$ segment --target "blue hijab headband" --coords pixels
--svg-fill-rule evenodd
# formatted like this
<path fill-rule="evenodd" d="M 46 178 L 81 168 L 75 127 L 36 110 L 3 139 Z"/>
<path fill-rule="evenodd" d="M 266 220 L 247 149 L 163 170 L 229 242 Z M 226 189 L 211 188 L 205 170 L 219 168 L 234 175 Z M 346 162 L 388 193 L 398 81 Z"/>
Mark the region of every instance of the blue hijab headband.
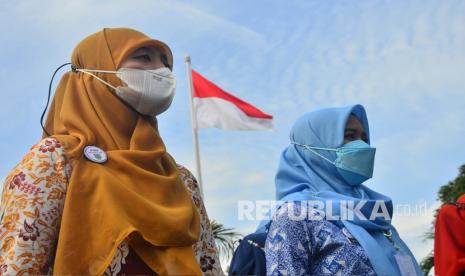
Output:
<path fill-rule="evenodd" d="M 401 239 L 391 223 L 393 208 L 391 199 L 370 189 L 363 184 L 355 186 L 348 185 L 335 166 L 307 149 L 295 144 L 308 145 L 321 148 L 337 148 L 343 145 L 345 128 L 350 115 L 354 115 L 361 123 L 367 135 L 370 144 L 370 132 L 367 117 L 364 107 L 360 105 L 348 106 L 349 107 L 323 109 L 305 114 L 296 121 L 291 130 L 290 137 L 290 144 L 282 153 L 275 179 L 276 191 L 276 199 L 280 202 L 309 201 L 330 202 L 333 215 L 341 217 L 340 201 L 352 201 L 356 205 L 361 202 L 366 203 L 361 211 L 365 217 L 369 218 L 372 210 L 381 202 L 386 208 L 389 214 L 389 218 L 377 217 L 373 220 L 367 220 L 357 219 L 336 221 L 335 224 L 341 228 L 347 228 L 365 250 L 375 271 L 379 275 L 401 275 L 394 255 L 401 253 L 414 259 L 413 255 Z M 330 161 L 337 158 L 336 152 L 323 150 L 319 153 Z M 270 221 L 263 221 L 256 232 L 264 232 Z M 421 271 L 415 261 L 416 272 L 421 276 Z M 390 233 L 389 240 L 385 237 L 386 233 Z"/>

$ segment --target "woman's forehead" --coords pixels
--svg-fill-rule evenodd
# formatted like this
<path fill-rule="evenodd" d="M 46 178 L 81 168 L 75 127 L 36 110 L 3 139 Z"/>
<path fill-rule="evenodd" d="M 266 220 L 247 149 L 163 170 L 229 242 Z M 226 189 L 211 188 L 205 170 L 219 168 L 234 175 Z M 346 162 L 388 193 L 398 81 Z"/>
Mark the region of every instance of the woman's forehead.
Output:
<path fill-rule="evenodd" d="M 143 54 L 147 53 L 156 54 L 160 54 L 162 53 L 162 49 L 159 49 L 161 48 L 156 46 L 150 45 L 146 46 L 143 46 L 136 49 L 131 53 L 134 54 Z"/>
<path fill-rule="evenodd" d="M 346 126 L 346 128 L 353 128 L 360 129 L 364 130 L 362 123 L 360 121 L 355 115 L 351 114 L 348 119 Z"/>

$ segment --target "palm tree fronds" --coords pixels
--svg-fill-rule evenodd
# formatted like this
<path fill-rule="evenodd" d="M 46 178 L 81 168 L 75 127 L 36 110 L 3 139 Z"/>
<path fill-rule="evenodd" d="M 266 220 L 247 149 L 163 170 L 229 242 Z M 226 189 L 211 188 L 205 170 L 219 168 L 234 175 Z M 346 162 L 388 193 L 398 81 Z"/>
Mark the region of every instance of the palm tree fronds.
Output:
<path fill-rule="evenodd" d="M 226 228 L 221 224 L 214 220 L 211 220 L 211 227 L 215 241 L 219 251 L 220 257 L 225 260 L 229 260 L 232 256 L 234 252 L 235 246 L 236 241 L 242 236 L 232 228 Z"/>

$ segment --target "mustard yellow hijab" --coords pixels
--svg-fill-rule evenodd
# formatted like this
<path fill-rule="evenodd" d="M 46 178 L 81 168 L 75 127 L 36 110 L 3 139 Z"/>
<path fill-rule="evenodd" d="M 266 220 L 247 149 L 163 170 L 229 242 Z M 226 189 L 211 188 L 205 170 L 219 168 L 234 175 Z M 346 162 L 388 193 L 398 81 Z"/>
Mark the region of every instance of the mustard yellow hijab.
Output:
<path fill-rule="evenodd" d="M 169 155 L 158 132 L 155 119 L 139 115 L 112 93 L 108 87 L 93 77 L 82 73 L 68 72 L 63 76 L 55 94 L 45 125 L 47 131 L 62 143 L 73 168 L 68 187 L 61 224 L 53 273 L 59 275 L 67 274 L 102 275 L 109 265 L 119 244 L 127 237 L 130 245 L 149 267 L 158 274 L 201 274 L 192 249 L 199 236 L 199 218 L 190 196 L 180 179 L 174 159 Z M 118 28 L 102 30 L 88 37 L 78 44 L 72 55 L 72 64 L 79 68 L 107 70 L 117 70 L 122 61 L 137 48 L 152 45 L 170 51 L 166 45 L 134 30 Z M 105 164 L 92 163 L 83 156 L 83 148 L 89 145 L 97 146 L 107 152 L 108 160 Z M 96 73 L 99 77 L 116 86 L 122 85 L 114 74 Z M 171 52 L 167 52 L 168 62 L 172 64 Z"/>

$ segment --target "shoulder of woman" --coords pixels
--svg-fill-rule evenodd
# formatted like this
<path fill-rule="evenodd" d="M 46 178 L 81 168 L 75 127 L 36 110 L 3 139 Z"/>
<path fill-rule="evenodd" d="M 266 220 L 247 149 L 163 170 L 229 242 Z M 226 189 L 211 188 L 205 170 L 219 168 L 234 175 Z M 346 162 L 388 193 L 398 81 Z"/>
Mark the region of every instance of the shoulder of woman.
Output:
<path fill-rule="evenodd" d="M 47 174 L 51 169 L 57 173 L 61 173 L 68 177 L 71 172 L 71 167 L 69 163 L 66 158 L 64 149 L 61 143 L 56 139 L 52 137 L 48 137 L 43 139 L 33 146 L 32 146 L 30 150 L 24 157 L 18 166 L 29 171 L 34 174 L 38 175 Z"/>
<path fill-rule="evenodd" d="M 50 168 L 57 169 L 61 169 L 65 168 L 67 164 L 63 148 L 60 142 L 53 138 L 45 138 L 30 148 L 29 152 L 27 152 L 22 159 L 13 169 L 12 174 L 17 170 L 26 171 L 43 174 Z"/>
<path fill-rule="evenodd" d="M 33 146 L 31 148 L 27 155 L 23 159 L 20 164 L 26 167 L 32 172 L 34 172 L 40 175 L 49 173 L 51 171 L 65 175 L 68 178 L 71 172 L 71 167 L 66 157 L 64 148 L 60 141 L 53 137 L 48 137 L 43 139 Z"/>
<path fill-rule="evenodd" d="M 198 182 L 194 176 L 188 169 L 183 166 L 179 164 L 177 164 L 178 169 L 180 178 L 190 194 L 191 194 L 193 201 L 197 208 L 203 209 L 202 204 L 203 206 L 203 202 Z"/>
<path fill-rule="evenodd" d="M 280 225 L 288 227 L 303 227 L 311 232 L 315 229 L 328 228 L 338 228 L 333 223 L 325 219 L 323 214 L 314 208 L 308 205 L 304 202 L 298 201 L 293 202 L 286 202 L 277 210 L 272 219 L 274 223 Z"/>
<path fill-rule="evenodd" d="M 178 167 L 180 177 L 181 179 L 189 190 L 191 191 L 195 191 L 199 190 L 199 186 L 197 181 L 194 175 L 185 167 L 179 164 L 177 164 L 177 169 Z"/>
<path fill-rule="evenodd" d="M 192 174 L 187 168 L 182 165 L 178 163 L 176 163 L 178 170 L 182 173 L 186 173 L 192 175 Z"/>
<path fill-rule="evenodd" d="M 192 178 L 197 181 L 195 178 L 195 177 L 191 171 L 189 169 L 182 165 L 178 163 L 176 163 L 177 167 L 181 174 L 183 174 Z"/>
<path fill-rule="evenodd" d="M 8 256 L 8 259 L 4 259 L 1 267 L 6 274 L 10 275 L 18 274 L 18 270 L 27 271 L 31 274 L 43 274 L 48 268 L 48 262 L 52 257 L 53 249 L 58 231 L 59 222 L 61 215 L 61 210 L 65 197 L 70 168 L 64 156 L 62 145 L 55 139 L 47 138 L 34 145 L 21 161 L 10 173 L 5 180 L 2 196 L 2 204 L 0 210 L 1 215 L 0 228 L 4 230 L 0 239 L 3 245 L 0 249 L 0 256 Z M 42 256 L 35 258 L 24 258 L 24 256 Z"/>
<path fill-rule="evenodd" d="M 303 214 L 301 215 L 302 210 L 302 206 L 301 202 L 286 202 L 280 206 L 272 216 L 272 221 L 269 232 L 281 231 L 280 229 L 286 232 L 291 233 L 298 232 L 306 230 L 306 223 L 307 219 Z"/>
<path fill-rule="evenodd" d="M 64 157 L 64 150 L 62 144 L 56 138 L 52 137 L 48 137 L 43 139 L 33 146 L 31 148 L 30 152 L 33 152 L 39 154 L 44 158 L 47 156 L 50 157 Z"/>
<path fill-rule="evenodd" d="M 464 215 L 460 215 L 465 213 L 465 208 L 462 207 L 462 205 L 444 204 L 444 205 L 440 207 L 437 213 L 436 225 L 440 224 L 446 224 L 451 225 L 455 223 L 459 222 L 463 220 Z"/>

